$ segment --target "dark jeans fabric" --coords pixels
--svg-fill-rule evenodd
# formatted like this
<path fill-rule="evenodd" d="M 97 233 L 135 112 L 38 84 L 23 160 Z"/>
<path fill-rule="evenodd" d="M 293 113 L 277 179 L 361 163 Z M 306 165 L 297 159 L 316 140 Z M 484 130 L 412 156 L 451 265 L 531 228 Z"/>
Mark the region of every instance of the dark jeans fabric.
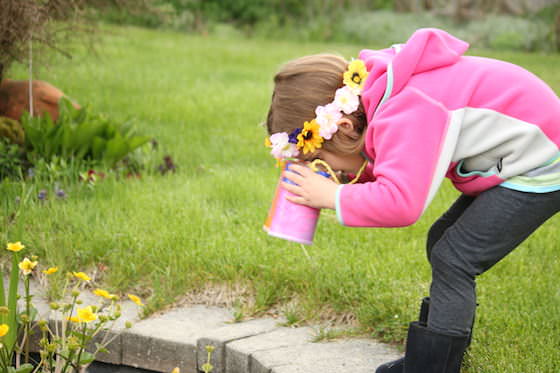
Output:
<path fill-rule="evenodd" d="M 427 244 L 427 255 L 432 267 L 432 281 L 430 289 L 430 309 L 428 321 L 428 328 L 445 333 L 457 335 L 464 335 L 470 332 L 476 307 L 475 278 L 489 269 L 513 250 L 541 225 L 560 210 L 560 191 L 545 193 L 526 193 L 500 187 L 495 187 L 475 197 L 463 195 L 435 222 L 428 233 Z"/>

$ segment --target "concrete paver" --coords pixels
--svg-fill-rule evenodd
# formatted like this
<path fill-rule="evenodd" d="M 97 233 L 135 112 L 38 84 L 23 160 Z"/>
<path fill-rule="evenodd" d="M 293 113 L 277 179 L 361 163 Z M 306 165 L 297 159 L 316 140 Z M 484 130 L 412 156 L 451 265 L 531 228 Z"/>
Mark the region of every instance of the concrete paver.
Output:
<path fill-rule="evenodd" d="M 210 331 L 198 340 L 198 365 L 199 371 L 203 364 L 207 362 L 207 357 L 206 346 L 213 346 L 214 350 L 212 356 L 213 373 L 221 373 L 225 372 L 226 363 L 225 362 L 226 356 L 225 349 L 226 344 L 233 341 L 269 332 L 277 328 L 280 320 L 272 318 L 265 318 L 261 319 L 256 319 L 238 323 L 233 323 Z"/>
<path fill-rule="evenodd" d="M 385 362 L 395 359 L 399 356 L 395 350 L 383 345 L 367 339 L 346 339 L 327 342 L 310 343 L 298 346 L 293 346 L 270 350 L 256 352 L 253 356 L 255 360 L 254 369 L 249 373 L 261 373 L 269 371 L 271 373 L 332 373 L 339 372 L 370 373 L 374 371 L 376 367 Z"/>
<path fill-rule="evenodd" d="M 194 306 L 174 309 L 164 313 L 140 321 L 122 333 L 123 353 L 123 364 L 140 368 L 165 372 L 170 372 L 174 367 L 178 367 L 184 372 L 197 372 L 197 344 L 198 340 L 215 329 L 222 327 L 232 319 L 232 311 L 215 307 Z"/>
<path fill-rule="evenodd" d="M 372 373 L 378 365 L 401 356 L 396 349 L 369 339 L 342 339 L 326 342 L 312 342 L 316 334 L 312 327 L 293 328 L 281 326 L 282 318 L 265 318 L 233 323 L 233 311 L 228 309 L 198 305 L 184 306 L 162 312 L 140 321 L 137 306 L 127 300 L 121 302 L 122 315 L 110 333 L 115 333 L 116 339 L 108 346 L 109 354 L 98 354 L 97 358 L 99 362 L 114 364 L 106 366 L 119 367 L 119 371 L 132 373 L 137 367 L 140 371 L 170 372 L 178 366 L 182 373 L 199 373 L 207 358 L 206 345 L 215 346 L 212 356 L 213 373 L 332 373 L 337 372 Z M 46 300 L 40 296 L 40 289 L 36 287 L 32 289 L 35 296 L 32 301 L 39 313 L 39 318 L 47 319 L 52 326 L 55 322 Z M 99 298 L 88 292 L 83 292 L 80 297 L 84 305 L 99 304 Z M 125 328 L 125 321 L 133 321 L 133 326 L 129 329 Z M 38 348 L 35 339 L 32 348 Z"/>
<path fill-rule="evenodd" d="M 270 332 L 231 342 L 226 345 L 226 373 L 249 372 L 251 371 L 253 356 L 256 352 L 291 346 L 297 346 L 311 342 L 315 335 L 314 329 L 307 327 L 295 328 L 285 327 L 280 327 Z"/>

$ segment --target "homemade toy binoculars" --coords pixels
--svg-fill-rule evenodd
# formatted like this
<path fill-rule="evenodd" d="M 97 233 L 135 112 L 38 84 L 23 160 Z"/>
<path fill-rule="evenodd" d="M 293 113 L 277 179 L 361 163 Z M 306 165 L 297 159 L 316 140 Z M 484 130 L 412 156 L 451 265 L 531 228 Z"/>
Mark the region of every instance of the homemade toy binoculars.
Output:
<path fill-rule="evenodd" d="M 294 195 L 281 186 L 282 181 L 293 184 L 291 181 L 281 175 L 276 190 L 268 216 L 264 224 L 263 228 L 269 235 L 304 244 L 312 244 L 318 220 L 320 213 L 320 209 L 294 203 L 285 198 L 287 195 Z M 330 177 L 329 173 L 316 169 L 316 172 L 326 177 Z M 283 169 L 290 171 L 291 162 L 287 162 Z"/>

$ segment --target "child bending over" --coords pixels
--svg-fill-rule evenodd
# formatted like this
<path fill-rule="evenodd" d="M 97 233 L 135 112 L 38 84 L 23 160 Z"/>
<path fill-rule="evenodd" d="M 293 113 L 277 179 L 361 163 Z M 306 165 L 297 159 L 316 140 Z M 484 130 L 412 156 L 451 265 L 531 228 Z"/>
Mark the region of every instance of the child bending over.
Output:
<path fill-rule="evenodd" d="M 560 209 L 560 99 L 544 82 L 519 66 L 492 59 L 463 55 L 469 45 L 439 29 L 419 29 L 405 43 L 381 50 L 364 50 L 350 63 L 336 55 L 313 55 L 288 62 L 274 78 L 275 85 L 267 120 L 271 153 L 279 159 L 324 160 L 335 170 L 359 176 L 358 183 L 341 185 L 315 173 L 303 164 L 293 164 L 283 175 L 293 183 L 284 182 L 283 187 L 294 194 L 292 202 L 318 208 L 334 209 L 341 224 L 352 227 L 400 227 L 414 224 L 426 209 L 446 176 L 462 194 L 432 226 L 427 236 L 427 256 L 433 270 L 429 298 L 424 299 L 420 320 L 410 323 L 404 358 L 378 367 L 376 373 L 459 373 L 464 352 L 470 341 L 476 306 L 475 279 L 503 258 Z"/>

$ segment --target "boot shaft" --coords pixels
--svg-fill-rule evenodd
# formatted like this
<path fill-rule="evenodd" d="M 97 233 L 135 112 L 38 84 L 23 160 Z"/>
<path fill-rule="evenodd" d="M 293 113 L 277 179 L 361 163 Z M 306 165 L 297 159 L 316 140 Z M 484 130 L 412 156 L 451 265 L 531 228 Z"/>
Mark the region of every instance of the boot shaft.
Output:
<path fill-rule="evenodd" d="M 440 333 L 423 326 L 418 322 L 412 322 L 409 327 L 403 373 L 459 373 L 464 353 L 468 343 L 468 335 L 459 336 Z"/>

